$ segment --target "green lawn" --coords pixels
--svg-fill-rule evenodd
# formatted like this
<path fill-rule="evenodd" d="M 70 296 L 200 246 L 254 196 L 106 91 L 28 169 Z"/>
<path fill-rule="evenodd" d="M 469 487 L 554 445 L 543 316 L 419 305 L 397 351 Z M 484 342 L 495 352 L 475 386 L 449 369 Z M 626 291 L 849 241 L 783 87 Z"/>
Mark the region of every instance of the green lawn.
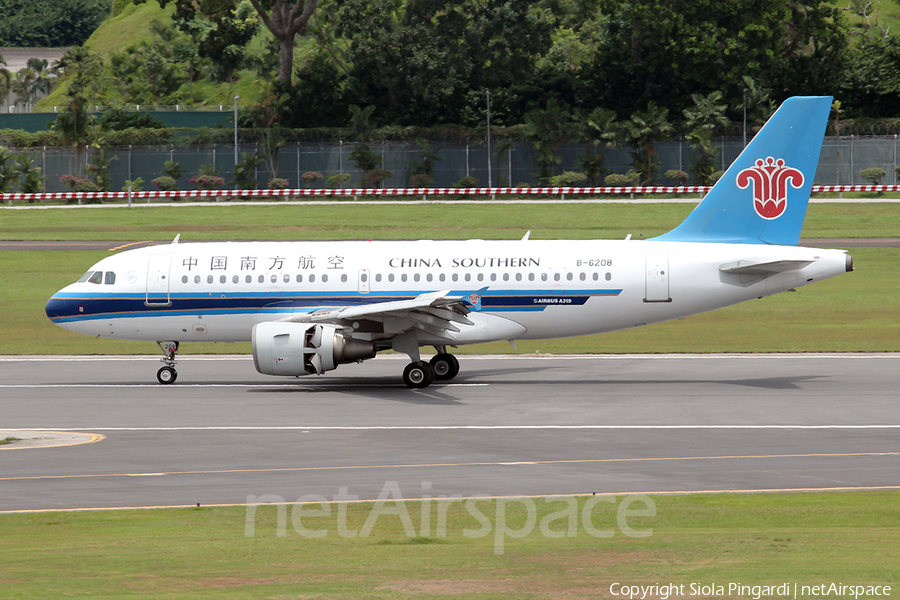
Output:
<path fill-rule="evenodd" d="M 609 502 L 583 496 L 577 501 L 544 499 L 465 502 L 430 502 L 428 531 L 423 531 L 421 503 L 407 501 L 408 530 L 391 502 L 378 514 L 371 504 L 345 504 L 344 532 L 357 531 L 356 537 L 341 537 L 339 510 L 332 504 L 329 516 L 307 516 L 321 507 L 286 508 L 280 537 L 277 508 L 218 507 L 140 511 L 74 512 L 0 515 L 0 577 L 3 599 L 30 599 L 73 597 L 110 598 L 480 598 L 503 599 L 610 598 L 610 585 L 682 584 L 688 598 L 693 585 L 816 585 L 831 583 L 894 586 L 890 597 L 896 596 L 900 567 L 896 554 L 900 527 L 896 492 L 659 496 L 637 497 L 627 509 L 645 511 L 645 516 L 627 516 L 624 526 L 648 537 L 628 537 L 618 517 L 626 498 L 620 495 Z M 446 527 L 441 532 L 439 504 L 445 504 Z M 585 526 L 584 503 L 591 501 L 589 528 Z M 301 535 L 298 526 L 323 536 L 315 538 Z M 367 519 L 374 519 L 370 534 L 362 537 Z M 574 538 L 567 535 L 574 514 Z M 753 597 L 732 592 L 731 598 Z"/>

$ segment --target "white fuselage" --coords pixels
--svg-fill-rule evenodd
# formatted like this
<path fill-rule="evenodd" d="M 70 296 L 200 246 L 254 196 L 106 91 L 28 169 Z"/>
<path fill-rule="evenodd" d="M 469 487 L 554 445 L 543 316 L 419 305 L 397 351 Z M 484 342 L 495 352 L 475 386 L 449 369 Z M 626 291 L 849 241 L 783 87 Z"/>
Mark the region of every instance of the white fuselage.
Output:
<path fill-rule="evenodd" d="M 624 240 L 494 241 L 458 241 L 368 242 L 231 242 L 170 244 L 127 251 L 101 260 L 88 273 L 103 272 L 60 290 L 47 305 L 48 316 L 61 327 L 84 334 L 117 339 L 233 342 L 250 340 L 253 325 L 267 321 L 290 320 L 324 307 L 339 307 L 402 300 L 442 289 L 456 295 L 477 294 L 482 299 L 479 312 L 522 327 L 481 327 L 476 333 L 461 336 L 457 343 L 476 343 L 504 339 L 543 339 L 594 334 L 674 319 L 777 293 L 846 272 L 848 258 L 844 251 L 767 245 Z M 729 273 L 722 269 L 728 265 L 788 261 L 804 266 L 766 275 Z M 353 337 L 376 339 L 379 334 L 359 330 Z M 426 335 L 421 337 L 421 346 L 430 343 Z"/>

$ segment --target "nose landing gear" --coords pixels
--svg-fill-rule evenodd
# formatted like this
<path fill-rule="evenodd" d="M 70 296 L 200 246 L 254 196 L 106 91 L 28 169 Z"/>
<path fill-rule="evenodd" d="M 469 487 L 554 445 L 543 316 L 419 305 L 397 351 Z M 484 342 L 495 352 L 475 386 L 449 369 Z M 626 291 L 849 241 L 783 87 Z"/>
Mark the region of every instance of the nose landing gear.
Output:
<path fill-rule="evenodd" d="M 174 383 L 177 378 L 177 372 L 174 367 L 176 363 L 175 356 L 179 346 L 179 342 L 175 341 L 157 341 L 158 345 L 165 355 L 160 361 L 166 364 L 157 371 L 157 379 L 160 384 L 168 385 Z"/>

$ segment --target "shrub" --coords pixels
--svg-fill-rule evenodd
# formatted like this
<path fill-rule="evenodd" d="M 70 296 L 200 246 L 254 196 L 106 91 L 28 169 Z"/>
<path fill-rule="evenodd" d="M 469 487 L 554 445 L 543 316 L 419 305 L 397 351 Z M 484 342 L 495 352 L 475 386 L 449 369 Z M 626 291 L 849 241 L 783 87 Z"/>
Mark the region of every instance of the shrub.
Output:
<path fill-rule="evenodd" d="M 165 191 L 175 190 L 176 186 L 176 180 L 170 176 L 164 175 L 150 181 L 160 190 Z"/>
<path fill-rule="evenodd" d="M 207 190 L 212 190 L 222 186 L 224 182 L 223 178 L 215 175 L 201 174 L 189 179 L 190 183 L 196 186 L 200 189 Z"/>
<path fill-rule="evenodd" d="M 868 168 L 860 171 L 860 175 L 866 180 L 870 182 L 870 184 L 879 185 L 881 181 L 887 174 L 883 169 L 879 168 Z"/>
<path fill-rule="evenodd" d="M 604 181 L 607 186 L 614 187 L 624 187 L 635 186 L 640 178 L 640 174 L 634 170 L 630 170 L 627 174 L 611 174 L 606 177 Z"/>
<path fill-rule="evenodd" d="M 272 178 L 267 182 L 268 189 L 287 189 L 289 186 L 289 180 L 284 178 Z"/>
<path fill-rule="evenodd" d="M 477 178 L 470 176 L 464 176 L 458 181 L 454 185 L 454 187 L 461 188 L 473 188 L 478 187 L 479 182 Z"/>
<path fill-rule="evenodd" d="M 672 169 L 665 172 L 665 177 L 673 181 L 680 186 L 686 185 L 689 177 L 688 173 L 680 170 L 676 170 Z"/>
<path fill-rule="evenodd" d="M 324 178 L 321 172 L 309 171 L 303 173 L 300 178 L 306 187 L 308 187 L 316 181 Z"/>
<path fill-rule="evenodd" d="M 588 178 L 586 174 L 578 172 L 565 171 L 561 174 L 550 178 L 549 182 L 552 187 L 577 187 L 586 182 Z"/>
<path fill-rule="evenodd" d="M 331 189 L 341 188 L 351 179 L 351 175 L 347 173 L 338 173 L 328 177 L 326 180 L 326 186 Z"/>
<path fill-rule="evenodd" d="M 126 180 L 122 190 L 126 192 L 129 190 L 129 184 L 132 192 L 138 192 L 143 191 L 143 186 L 144 182 L 143 178 L 139 177 L 133 180 Z"/>
<path fill-rule="evenodd" d="M 360 183 L 360 187 L 366 189 L 380 188 L 385 180 L 393 175 L 391 171 L 384 169 L 376 168 L 365 172 L 362 177 Z"/>
<path fill-rule="evenodd" d="M 415 174 L 410 176 L 410 187 L 415 188 L 421 188 L 432 187 L 434 183 L 434 180 L 432 176 L 426 173 L 421 173 L 419 174 Z"/>

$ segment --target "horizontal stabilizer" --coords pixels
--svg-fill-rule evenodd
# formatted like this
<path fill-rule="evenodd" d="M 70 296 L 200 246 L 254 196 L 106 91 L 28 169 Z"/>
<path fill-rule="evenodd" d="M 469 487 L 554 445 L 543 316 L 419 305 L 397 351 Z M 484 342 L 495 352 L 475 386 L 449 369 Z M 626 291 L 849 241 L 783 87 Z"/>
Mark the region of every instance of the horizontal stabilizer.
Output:
<path fill-rule="evenodd" d="M 803 260 L 784 260 L 770 261 L 740 260 L 735 262 L 721 265 L 719 270 L 724 273 L 743 275 L 752 275 L 769 276 L 774 274 L 792 270 L 799 270 L 809 265 L 813 261 Z"/>

